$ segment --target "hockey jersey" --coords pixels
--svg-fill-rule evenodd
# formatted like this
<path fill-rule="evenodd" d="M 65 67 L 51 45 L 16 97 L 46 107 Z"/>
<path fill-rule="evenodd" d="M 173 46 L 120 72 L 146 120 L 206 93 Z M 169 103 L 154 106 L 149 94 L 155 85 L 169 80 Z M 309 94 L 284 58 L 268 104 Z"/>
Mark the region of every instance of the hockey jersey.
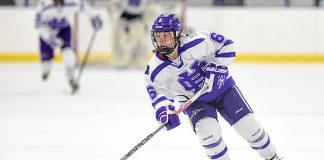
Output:
<path fill-rule="evenodd" d="M 204 31 L 200 31 L 187 35 L 181 35 L 180 42 L 178 49 L 178 58 L 175 60 L 168 59 L 156 52 L 151 58 L 147 66 L 145 73 L 146 88 L 154 108 L 158 108 L 165 105 L 169 104 L 175 100 L 179 102 L 184 102 L 190 98 L 202 88 L 205 82 L 205 69 L 210 62 L 225 66 L 229 66 L 234 61 L 235 55 L 233 41 L 224 37 L 223 35 L 217 33 Z M 235 84 L 230 74 L 226 78 L 225 84 L 231 85 Z M 217 92 L 215 96 L 212 98 L 217 98 Z"/>
<path fill-rule="evenodd" d="M 69 26 L 70 26 L 69 18 L 75 13 L 79 11 L 86 13 L 90 17 L 94 16 L 92 11 L 90 8 L 89 4 L 84 0 L 64 0 L 62 6 L 56 6 L 54 0 L 41 0 L 38 4 L 36 12 L 35 26 L 38 30 L 40 35 L 42 39 L 46 41 L 50 39 L 52 37 L 50 36 L 55 36 L 60 30 Z"/>

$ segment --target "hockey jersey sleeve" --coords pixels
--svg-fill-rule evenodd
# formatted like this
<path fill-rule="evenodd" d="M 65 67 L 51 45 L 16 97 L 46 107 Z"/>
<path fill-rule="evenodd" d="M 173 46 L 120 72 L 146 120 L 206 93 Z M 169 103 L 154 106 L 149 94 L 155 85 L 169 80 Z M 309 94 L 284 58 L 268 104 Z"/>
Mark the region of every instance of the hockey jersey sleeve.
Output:
<path fill-rule="evenodd" d="M 222 35 L 214 32 L 200 32 L 205 35 L 206 45 L 208 52 L 205 54 L 212 54 L 212 61 L 216 63 L 221 65 L 228 66 L 234 61 L 236 54 L 234 47 L 233 41 L 230 39 L 228 39 Z"/>
<path fill-rule="evenodd" d="M 38 4 L 36 10 L 35 27 L 38 31 L 41 38 L 46 41 L 50 41 L 48 40 L 53 36 L 53 32 L 51 28 L 48 25 L 48 19 L 45 18 L 43 14 L 43 11 L 52 6 L 52 5 L 49 1 L 45 0 L 41 0 Z"/>
<path fill-rule="evenodd" d="M 160 83 L 155 81 L 153 82 L 151 81 L 150 76 L 150 66 L 148 65 L 146 70 L 145 72 L 145 76 L 146 90 L 149 96 L 149 98 L 151 102 L 151 104 L 155 110 L 163 106 L 169 105 L 169 104 L 174 102 L 174 100 L 172 99 L 167 98 L 168 96 L 167 97 L 168 92 L 166 88 L 164 88 L 162 84 L 158 84 Z"/>

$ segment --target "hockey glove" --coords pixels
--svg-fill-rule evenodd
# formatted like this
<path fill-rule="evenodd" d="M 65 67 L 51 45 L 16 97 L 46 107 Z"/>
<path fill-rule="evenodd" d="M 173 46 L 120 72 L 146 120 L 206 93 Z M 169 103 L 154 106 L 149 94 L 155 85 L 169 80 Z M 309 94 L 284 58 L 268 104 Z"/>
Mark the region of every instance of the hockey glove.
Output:
<path fill-rule="evenodd" d="M 166 124 L 165 125 L 166 130 L 170 130 L 180 125 L 180 121 L 178 115 L 175 114 L 175 107 L 172 105 L 166 105 L 168 106 L 163 106 L 157 109 L 156 112 L 156 117 L 157 121 L 162 125 Z"/>
<path fill-rule="evenodd" d="M 56 36 L 51 36 L 46 43 L 53 48 L 59 47 L 59 48 L 63 46 L 64 42 L 61 38 L 57 38 Z"/>
<path fill-rule="evenodd" d="M 91 23 L 94 30 L 96 31 L 102 28 L 103 23 L 100 17 L 99 16 L 95 16 L 91 18 Z"/>
<path fill-rule="evenodd" d="M 220 90 L 221 88 L 225 83 L 225 81 L 228 75 L 228 70 L 226 66 L 218 65 L 214 63 L 210 63 L 206 68 L 205 77 L 206 77 L 205 82 L 207 86 L 208 84 L 208 88 L 207 92 L 209 92 L 213 90 Z"/>

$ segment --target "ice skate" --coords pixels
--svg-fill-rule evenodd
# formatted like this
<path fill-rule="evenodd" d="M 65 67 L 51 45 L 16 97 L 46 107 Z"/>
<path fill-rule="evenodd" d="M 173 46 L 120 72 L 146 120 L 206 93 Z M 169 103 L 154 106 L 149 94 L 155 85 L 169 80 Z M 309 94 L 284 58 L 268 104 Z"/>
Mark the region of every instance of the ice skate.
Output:
<path fill-rule="evenodd" d="M 281 157 L 280 158 L 277 154 L 272 158 L 268 160 L 283 160 L 285 158 Z"/>
<path fill-rule="evenodd" d="M 76 93 L 79 88 L 79 87 L 78 83 L 73 80 L 75 79 L 71 79 L 70 81 L 69 79 L 69 84 L 71 88 L 71 94 L 72 94 Z"/>
<path fill-rule="evenodd" d="M 65 85 L 63 91 L 63 92 L 67 94 L 72 95 L 76 93 L 80 87 L 79 87 L 78 83 L 76 83 L 74 79 L 70 79 Z"/>
<path fill-rule="evenodd" d="M 42 80 L 45 81 L 48 79 L 49 74 L 48 70 L 47 72 L 43 72 L 42 75 Z"/>

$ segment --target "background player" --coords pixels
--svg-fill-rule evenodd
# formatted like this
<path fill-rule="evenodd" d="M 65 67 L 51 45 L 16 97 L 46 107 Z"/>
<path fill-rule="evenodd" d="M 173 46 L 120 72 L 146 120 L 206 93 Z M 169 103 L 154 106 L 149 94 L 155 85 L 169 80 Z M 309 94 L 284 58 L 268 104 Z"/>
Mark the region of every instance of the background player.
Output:
<path fill-rule="evenodd" d="M 77 61 L 74 48 L 71 44 L 71 26 L 68 18 L 76 12 L 80 11 L 86 13 L 91 19 L 91 23 L 94 30 L 99 30 L 102 26 L 102 21 L 99 16 L 94 14 L 91 10 L 87 2 L 83 0 L 41 0 L 38 4 L 36 16 L 36 28 L 38 29 L 40 38 L 41 66 L 42 64 L 42 79 L 47 80 L 51 69 L 52 63 L 54 56 L 54 52 L 55 48 L 60 48 L 62 56 L 69 85 L 73 88 L 77 88 L 79 86 L 74 81 L 74 74 Z"/>
<path fill-rule="evenodd" d="M 192 104 L 184 111 L 190 120 L 194 131 L 210 159 L 225 160 L 229 160 L 227 147 L 221 135 L 221 127 L 218 121 L 217 112 L 235 129 L 235 131 L 247 141 L 251 147 L 259 153 L 261 157 L 267 160 L 280 160 L 276 153 L 276 150 L 267 133 L 259 123 L 255 119 L 253 112 L 236 85 L 232 77 L 228 72 L 228 66 L 232 63 L 235 57 L 235 53 L 233 41 L 217 33 L 204 31 L 198 32 L 188 35 L 181 35 L 182 27 L 177 17 L 173 14 L 163 14 L 157 17 L 152 27 L 151 33 L 152 39 L 156 52 L 149 61 L 145 74 L 147 85 L 147 90 L 156 113 L 156 119 L 161 124 L 166 124 L 166 129 L 170 130 L 180 125 L 179 117 L 175 113 L 174 101 L 183 102 L 187 100 L 200 90 L 205 85 L 209 85 L 209 90 L 203 94 Z"/>
<path fill-rule="evenodd" d="M 115 5 L 119 12 L 114 12 L 117 13 L 117 18 L 115 18 L 114 37 L 114 50 L 115 54 L 113 64 L 112 62 L 113 67 L 122 69 L 127 68 L 144 68 L 146 64 L 146 55 L 149 51 L 147 45 L 147 41 L 149 38 L 147 29 L 147 25 L 152 22 L 156 15 L 155 10 L 152 6 L 152 0 L 116 0 Z"/>

